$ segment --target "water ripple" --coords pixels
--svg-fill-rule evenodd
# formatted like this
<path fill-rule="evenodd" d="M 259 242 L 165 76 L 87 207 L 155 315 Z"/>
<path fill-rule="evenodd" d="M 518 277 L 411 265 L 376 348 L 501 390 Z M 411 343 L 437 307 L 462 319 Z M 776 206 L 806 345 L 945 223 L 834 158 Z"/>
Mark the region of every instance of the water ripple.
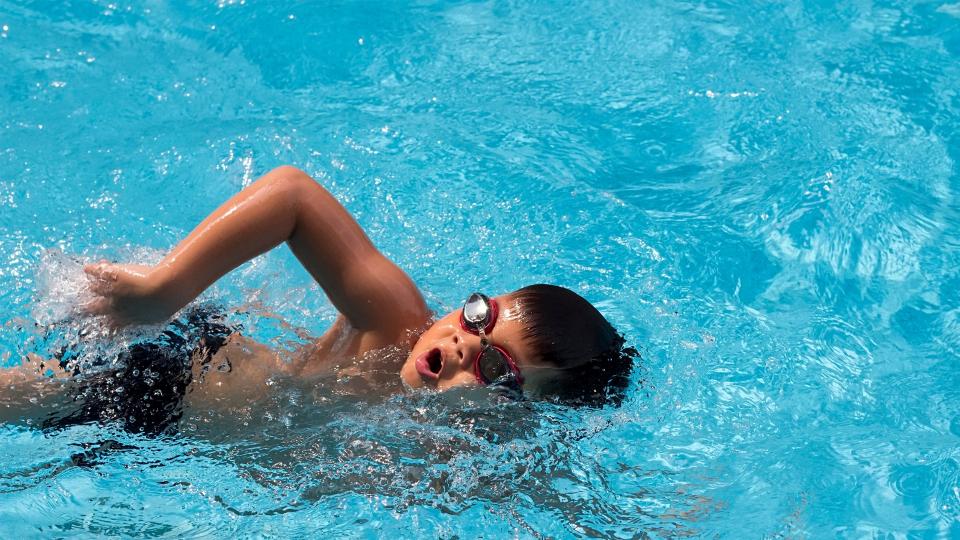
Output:
<path fill-rule="evenodd" d="M 567 410 L 547 404 L 501 404 L 478 395 L 369 397 L 369 388 L 323 380 L 279 391 L 245 409 L 188 416 L 176 437 L 151 439 L 88 425 L 45 434 L 5 425 L 0 440 L 8 460 L 0 475 L 0 518 L 12 535 L 307 536 L 320 529 L 346 537 L 371 528 L 387 535 L 552 537 L 737 536 L 747 529 L 766 536 L 956 536 L 958 404 L 956 358 L 960 341 L 957 212 L 958 34 L 952 5 L 881 1 L 868 4 L 685 2 L 462 3 L 257 3 L 228 0 L 192 5 L 0 0 L 0 111 L 0 307 L 0 364 L 11 365 L 28 352 L 68 351 L 94 360 L 145 335 L 109 340 L 67 312 L 83 291 L 78 262 L 101 257 L 147 260 L 168 248 L 221 201 L 273 166 L 290 162 L 307 170 L 344 202 L 380 248 L 412 274 L 438 312 L 455 308 L 465 290 L 505 291 L 540 280 L 575 287 L 603 310 L 645 357 L 626 405 L 618 411 Z M 230 315 L 254 337 L 287 351 L 324 330 L 336 313 L 290 254 L 278 250 L 227 276 L 207 298 L 245 312 Z"/>

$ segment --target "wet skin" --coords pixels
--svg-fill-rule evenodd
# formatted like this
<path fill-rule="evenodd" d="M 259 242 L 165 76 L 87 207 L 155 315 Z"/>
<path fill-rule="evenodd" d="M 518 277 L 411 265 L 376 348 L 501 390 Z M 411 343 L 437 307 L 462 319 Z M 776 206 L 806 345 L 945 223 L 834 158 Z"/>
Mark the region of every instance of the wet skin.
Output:
<path fill-rule="evenodd" d="M 461 309 L 449 313 L 437 321 L 420 336 L 400 371 L 401 380 L 410 388 L 429 388 L 443 391 L 457 386 L 482 384 L 475 377 L 474 362 L 482 347 L 480 337 L 464 330 L 459 323 Z M 525 380 L 524 391 L 535 393 L 554 370 L 538 359 L 523 336 L 525 328 L 521 307 L 508 294 L 494 298 L 503 309 L 492 331 L 487 334 L 488 341 L 506 350 L 517 364 Z M 424 373 L 417 368 L 417 360 L 425 355 L 440 358 L 440 369 L 433 373 Z"/>
<path fill-rule="evenodd" d="M 302 171 L 287 166 L 274 169 L 218 207 L 154 266 L 114 264 L 104 261 L 84 267 L 90 279 L 91 301 L 77 308 L 89 314 L 103 316 L 110 326 L 163 322 L 190 302 L 215 281 L 244 262 L 285 242 L 338 310 L 338 319 L 324 335 L 289 358 L 236 333 L 211 361 L 213 366 L 228 365 L 230 369 L 196 373 L 186 400 L 208 407 L 246 402 L 270 392 L 269 379 L 275 375 L 306 380 L 352 364 L 359 371 L 367 354 L 414 347 L 400 367 L 400 377 L 408 387 L 441 390 L 463 385 L 478 385 L 473 365 L 481 346 L 480 337 L 463 330 L 459 324 L 460 309 L 453 311 L 415 337 L 430 322 L 430 313 L 418 288 L 404 271 L 380 253 L 346 209 L 329 192 Z M 488 336 L 490 343 L 508 351 L 525 377 L 523 391 L 532 397 L 558 372 L 538 360 L 523 337 L 525 325 L 522 307 L 509 295 L 497 297 L 503 311 Z M 15 417 L 24 416 L 39 393 L 57 397 L 61 392 L 32 366 L 24 365 L 20 369 L 0 370 L 0 384 L 6 383 L 2 401 L 23 406 L 6 408 Z M 423 368 L 422 357 L 427 352 L 436 372 Z M 37 391 L 35 383 L 51 388 L 50 392 Z"/>

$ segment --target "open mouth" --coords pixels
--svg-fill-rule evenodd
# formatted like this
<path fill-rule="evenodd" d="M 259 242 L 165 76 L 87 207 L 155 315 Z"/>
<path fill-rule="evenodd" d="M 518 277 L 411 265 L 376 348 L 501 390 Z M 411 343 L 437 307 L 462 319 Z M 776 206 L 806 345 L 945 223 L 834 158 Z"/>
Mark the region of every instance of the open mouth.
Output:
<path fill-rule="evenodd" d="M 415 362 L 418 373 L 423 376 L 434 380 L 438 379 L 443 366 L 443 359 L 440 349 L 434 348 L 420 355 Z"/>
<path fill-rule="evenodd" d="M 430 351 L 427 359 L 429 366 L 430 371 L 434 373 L 439 375 L 442 368 L 442 358 L 441 353 L 439 349 L 434 349 Z"/>

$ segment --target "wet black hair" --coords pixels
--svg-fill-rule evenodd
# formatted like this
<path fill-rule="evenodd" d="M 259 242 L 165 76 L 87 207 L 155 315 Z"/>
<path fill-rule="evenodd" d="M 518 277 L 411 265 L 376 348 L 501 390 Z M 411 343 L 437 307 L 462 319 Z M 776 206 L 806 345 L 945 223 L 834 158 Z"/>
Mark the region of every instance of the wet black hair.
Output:
<path fill-rule="evenodd" d="M 606 404 L 619 406 L 626 394 L 634 361 L 639 355 L 635 348 L 625 346 L 624 338 L 591 303 L 572 290 L 557 285 L 537 284 L 524 287 L 508 295 L 517 302 L 524 321 L 524 340 L 537 356 L 537 360 L 559 368 L 558 376 L 542 390 L 547 396 L 568 404 L 600 407 Z"/>

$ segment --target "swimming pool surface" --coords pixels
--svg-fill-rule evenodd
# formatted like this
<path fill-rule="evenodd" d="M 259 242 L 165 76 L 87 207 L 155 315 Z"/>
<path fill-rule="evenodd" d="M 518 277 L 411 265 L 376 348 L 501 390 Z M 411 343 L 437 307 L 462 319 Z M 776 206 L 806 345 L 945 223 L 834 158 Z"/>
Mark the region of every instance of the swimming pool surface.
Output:
<path fill-rule="evenodd" d="M 409 272 L 438 312 L 455 308 L 470 291 L 504 292 L 537 281 L 571 286 L 595 303 L 644 355 L 627 403 L 620 409 L 574 410 L 547 404 L 496 404 L 480 395 L 403 395 L 374 400 L 330 386 L 310 393 L 281 389 L 261 404 L 231 416 L 201 415 L 174 436 L 149 438 L 91 425 L 46 433 L 21 424 L 0 426 L 0 537 L 339 537 L 456 538 L 543 537 L 960 537 L 960 204 L 960 3 L 934 2 L 490 2 L 0 1 L 0 364 L 11 365 L 27 352 L 88 351 L 107 346 L 83 322 L 64 319 L 80 280 L 77 261 L 101 258 L 148 261 L 159 256 L 226 198 L 274 166 L 293 163 L 315 176 L 353 212 L 379 248 Z M 335 312 L 285 247 L 234 271 L 205 296 L 256 339 L 288 350 L 330 324 Z"/>

